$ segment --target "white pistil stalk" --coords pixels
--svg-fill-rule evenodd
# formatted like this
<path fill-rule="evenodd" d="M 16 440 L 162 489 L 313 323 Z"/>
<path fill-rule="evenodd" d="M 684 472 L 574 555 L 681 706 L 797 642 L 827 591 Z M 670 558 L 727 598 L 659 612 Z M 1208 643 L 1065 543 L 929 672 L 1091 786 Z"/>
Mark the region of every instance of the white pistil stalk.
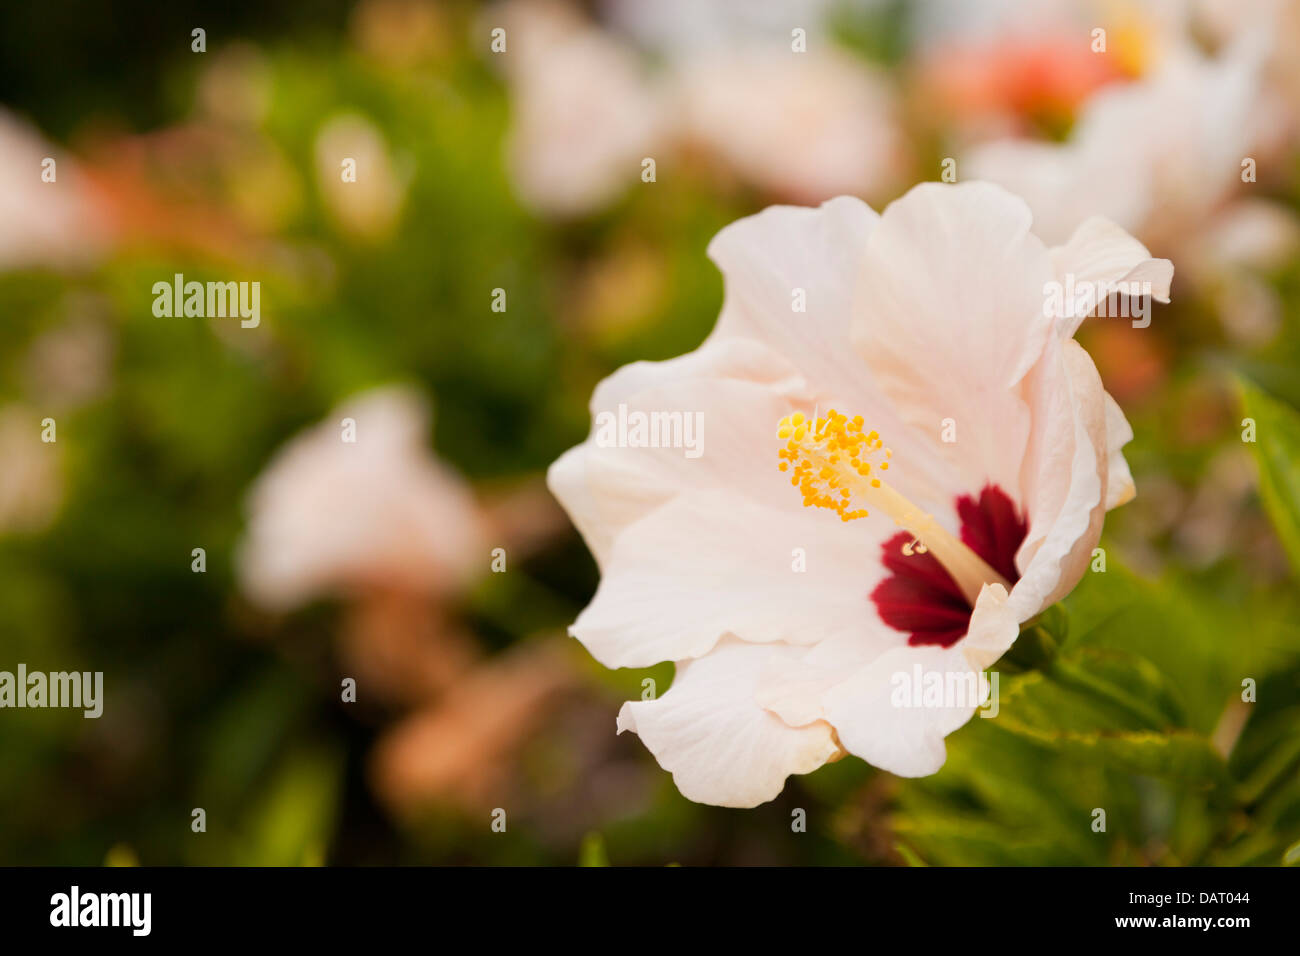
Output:
<path fill-rule="evenodd" d="M 865 432 L 861 416 L 851 420 L 831 409 L 824 418 L 809 422 L 799 413 L 782 420 L 778 427 L 778 437 L 789 440 L 780 454 L 782 471 L 792 471 L 791 483 L 802 490 L 805 505 L 836 510 L 845 522 L 869 515 L 867 509 L 851 507 L 866 502 L 892 517 L 897 525 L 912 534 L 944 566 L 972 608 L 985 584 L 998 583 L 1009 591 L 1012 585 L 963 542 L 940 525 L 930 513 L 925 512 L 873 473 L 868 456 L 882 449 L 883 443 L 875 431 Z M 878 472 L 889 470 L 888 460 L 876 462 Z M 893 453 L 884 448 L 885 460 Z"/>
<path fill-rule="evenodd" d="M 974 606 L 984 584 L 1000 583 L 1009 593 L 1011 584 L 961 540 L 942 527 L 931 514 L 923 511 L 883 480 L 877 488 L 857 477 L 855 486 L 860 487 L 863 498 L 870 504 L 874 504 L 893 519 L 897 525 L 915 536 L 950 574 L 970 605 Z"/>

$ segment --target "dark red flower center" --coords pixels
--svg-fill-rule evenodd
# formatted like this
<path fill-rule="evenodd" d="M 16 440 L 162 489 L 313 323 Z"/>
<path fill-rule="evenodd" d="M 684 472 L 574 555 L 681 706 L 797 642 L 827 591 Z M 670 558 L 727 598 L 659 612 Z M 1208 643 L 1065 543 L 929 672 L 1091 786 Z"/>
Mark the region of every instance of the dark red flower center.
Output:
<path fill-rule="evenodd" d="M 972 609 L 954 580 L 932 554 L 909 547 L 910 555 L 903 550 L 915 540 L 909 532 L 901 532 L 882 543 L 883 563 L 889 574 L 870 594 L 884 623 L 909 634 L 908 645 L 936 645 L 948 648 L 966 634 Z M 1020 578 L 1013 559 L 1027 533 L 1028 523 L 1009 496 L 998 487 L 990 484 L 981 491 L 978 500 L 965 494 L 957 499 L 956 508 L 961 524 L 960 539 L 1012 585 Z"/>

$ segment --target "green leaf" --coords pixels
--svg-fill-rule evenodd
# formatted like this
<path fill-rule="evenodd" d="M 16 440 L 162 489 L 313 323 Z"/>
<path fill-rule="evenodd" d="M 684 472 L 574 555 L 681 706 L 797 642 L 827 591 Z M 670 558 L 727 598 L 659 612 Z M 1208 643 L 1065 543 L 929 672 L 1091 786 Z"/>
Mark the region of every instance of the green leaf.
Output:
<path fill-rule="evenodd" d="M 1064 686 L 1090 694 L 1121 710 L 1147 728 L 1156 729 L 1187 726 L 1185 714 L 1166 677 L 1154 664 L 1139 655 L 1111 648 L 1079 647 L 1057 658 L 1050 671 L 1051 678 Z"/>
<path fill-rule="evenodd" d="M 1266 510 L 1296 572 L 1300 575 L 1300 412 L 1272 398 L 1244 380 L 1239 380 L 1244 415 L 1255 422 L 1255 442 L 1247 442 L 1258 464 L 1260 493 Z"/>
<path fill-rule="evenodd" d="M 1250 581 L 1228 586 L 1212 577 L 1194 575 L 1171 568 L 1156 579 L 1142 577 L 1126 569 L 1114 554 L 1105 573 L 1088 574 L 1066 601 L 1070 611 L 1071 633 L 1062 656 L 1085 650 L 1121 652 L 1150 663 L 1161 679 L 1161 695 L 1173 699 L 1158 704 L 1174 722 L 1210 736 L 1228 701 L 1240 695 L 1242 676 L 1262 673 L 1287 658 L 1287 648 L 1295 646 L 1294 606 L 1260 591 Z M 1134 696 L 1145 696 L 1150 692 L 1141 686 L 1142 675 L 1135 673 Z M 1113 669 L 1109 680 L 1119 679 Z"/>
<path fill-rule="evenodd" d="M 1049 667 L 1068 635 L 1069 614 L 1062 605 L 1056 604 L 1047 608 L 1038 615 L 1023 625 L 1014 645 L 1002 660 L 1003 664 L 1015 669 L 1035 670 Z"/>
<path fill-rule="evenodd" d="M 1182 726 L 1180 708 L 1160 671 L 1139 656 L 1112 649 L 1078 648 L 1058 656 L 1046 672 L 1034 672 L 1003 678 L 999 691 L 999 713 L 989 721 L 994 727 L 1048 747 L 1072 760 L 1148 776 L 1218 785 L 1227 783 L 1227 768 L 1207 737 Z"/>
<path fill-rule="evenodd" d="M 288 866 L 321 865 L 337 813 L 343 763 L 339 755 L 331 750 L 320 748 L 295 752 L 289 755 L 252 808 L 245 829 L 245 836 L 237 848 L 237 865 L 268 866 Z"/>
<path fill-rule="evenodd" d="M 1292 735 L 1278 740 L 1274 748 L 1270 750 L 1246 778 L 1240 783 L 1238 794 L 1242 803 L 1250 804 L 1258 800 L 1275 784 L 1300 763 L 1300 735 Z"/>
<path fill-rule="evenodd" d="M 1128 772 L 1163 778 L 1223 783 L 1225 776 L 1222 760 L 1206 739 L 1190 731 L 1181 731 L 1163 734 L 1149 731 L 1131 732 L 1104 731 L 1092 733 L 1064 732 L 1046 732 L 1009 722 L 1004 728 L 1055 747 L 1072 759 L 1096 762 Z"/>
<path fill-rule="evenodd" d="M 897 841 L 894 845 L 894 850 L 904 861 L 908 867 L 926 867 L 929 865 L 914 851 L 906 845 Z"/>
<path fill-rule="evenodd" d="M 609 867 L 609 862 L 607 850 L 604 839 L 599 832 L 593 831 L 585 835 L 580 846 L 579 857 L 579 867 Z"/>

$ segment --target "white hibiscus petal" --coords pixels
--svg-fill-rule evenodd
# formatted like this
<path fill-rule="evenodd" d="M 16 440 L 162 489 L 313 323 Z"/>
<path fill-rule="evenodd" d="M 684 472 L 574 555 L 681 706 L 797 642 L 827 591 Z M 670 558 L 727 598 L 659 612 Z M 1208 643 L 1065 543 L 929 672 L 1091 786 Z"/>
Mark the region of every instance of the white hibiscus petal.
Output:
<path fill-rule="evenodd" d="M 1057 280 L 1063 289 L 1090 289 L 1090 305 L 1095 306 L 1116 290 L 1147 288 L 1154 301 L 1168 303 L 1174 265 L 1169 260 L 1152 258 L 1146 247 L 1114 222 L 1096 215 L 1083 222 L 1065 245 L 1052 248 L 1051 254 Z M 1074 294 L 1064 298 L 1059 335 L 1072 336 L 1080 323 L 1093 311 L 1092 307 L 1075 310 Z"/>
<path fill-rule="evenodd" d="M 726 278 L 726 300 L 713 338 L 747 337 L 763 341 L 788 358 L 810 381 L 839 387 L 848 394 L 863 377 L 861 363 L 842 348 L 849 334 L 854 277 L 869 236 L 881 218 L 868 205 L 852 197 L 838 197 L 817 208 L 774 206 L 727 226 L 711 241 L 707 252 Z M 804 298 L 804 311 L 795 311 L 800 289 Z"/>
<path fill-rule="evenodd" d="M 607 526 L 625 527 L 681 492 L 720 491 L 783 509 L 798 505 L 798 496 L 778 470 L 776 424 L 793 409 L 791 401 L 766 386 L 731 380 L 689 380 L 642 390 L 616 410 L 597 416 L 598 427 L 588 446 L 587 471 L 590 489 L 605 511 Z M 657 431 L 659 447 L 622 447 L 611 441 L 621 429 L 631 435 L 631 423 L 643 422 L 647 440 Z"/>
<path fill-rule="evenodd" d="M 901 647 L 886 653 L 822 695 L 827 716 L 845 750 L 877 767 L 905 777 L 922 776 L 938 771 L 946 758 L 944 736 L 963 725 L 988 695 L 988 681 L 970 666 L 958 648 Z M 940 695 L 930 703 L 924 697 L 927 685 L 937 681 Z"/>
<path fill-rule="evenodd" d="M 920 185 L 889 207 L 869 239 L 855 309 L 854 343 L 877 382 L 932 449 L 960 472 L 964 489 L 972 492 L 991 480 L 1017 498 L 1018 468 L 1029 432 L 1029 411 L 1015 388 L 1040 356 L 1052 325 L 1043 310 L 1043 286 L 1055 277 L 1046 248 L 1030 231 L 1031 216 L 1023 201 L 988 183 L 930 184 Z M 943 420 L 955 421 L 956 442 L 942 441 Z"/>
<path fill-rule="evenodd" d="M 788 363 L 757 341 L 735 340 L 707 345 L 692 353 L 666 362 L 639 362 L 622 368 L 599 384 L 592 400 L 593 430 L 587 441 L 563 454 L 548 470 L 548 486 L 569 514 L 601 566 L 618 532 L 684 488 L 748 487 L 754 473 L 775 482 L 774 426 L 799 398 L 804 384 Z M 688 458 L 685 447 L 600 447 L 596 441 L 603 415 L 619 417 L 621 405 L 625 411 L 699 413 L 704 431 L 696 436 L 702 454 Z"/>
<path fill-rule="evenodd" d="M 1071 339 L 1052 343 L 1027 384 L 1035 410 L 1035 424 L 1024 466 L 1030 528 L 1016 558 L 1022 574 L 1012 591 L 1011 601 L 1021 620 L 1026 620 L 1070 591 L 1084 572 L 1100 535 L 1107 497 L 1109 451 L 1107 441 L 1105 393 L 1095 366 L 1083 348 Z"/>
<path fill-rule="evenodd" d="M 1136 486 L 1127 462 L 1122 453 L 1122 448 L 1135 437 L 1132 428 L 1119 405 L 1110 394 L 1104 395 L 1108 458 L 1108 476 L 1106 502 L 1105 506 L 1108 511 L 1131 500 L 1136 495 Z"/>
<path fill-rule="evenodd" d="M 590 457 L 590 446 L 583 444 L 569 449 L 548 468 L 546 482 L 551 493 L 561 504 L 583 538 L 599 566 L 602 566 L 620 526 L 606 520 L 604 509 L 594 493 L 588 477 L 588 465 Z"/>
<path fill-rule="evenodd" d="M 1018 636 L 1020 623 L 1010 602 L 1007 590 L 998 583 L 984 586 L 973 610 L 967 634 L 956 646 L 962 653 L 971 667 L 977 670 L 983 670 L 993 665 L 1012 645 Z"/>
<path fill-rule="evenodd" d="M 842 745 L 851 753 L 880 768 L 902 776 L 921 776 L 936 772 L 946 760 L 945 736 L 964 725 L 989 696 L 990 685 L 982 670 L 994 662 L 1015 640 L 1019 625 L 1001 585 L 987 586 L 976 603 L 968 636 L 949 648 L 903 646 L 887 652 L 823 693 L 824 711 Z"/>
<path fill-rule="evenodd" d="M 749 808 L 771 800 L 781 792 L 788 775 L 808 773 L 842 754 L 831 729 L 824 721 L 795 729 L 758 705 L 753 696 L 757 678 L 771 658 L 789 652 L 780 645 L 757 646 L 729 638 L 703 658 L 679 664 L 673 686 L 657 700 L 625 702 L 618 718 L 618 730 L 636 732 L 664 769 L 670 771 L 680 792 L 690 800 L 728 807 Z"/>
<path fill-rule="evenodd" d="M 810 648 L 794 648 L 787 654 L 771 658 L 759 681 L 756 697 L 761 704 L 792 726 L 802 726 L 821 719 L 834 720 L 827 701 L 840 703 L 838 695 L 827 696 L 828 691 L 844 682 L 847 675 L 858 675 L 886 654 L 894 654 L 890 661 L 902 659 L 893 652 L 911 651 L 923 658 L 929 655 L 931 649 L 908 647 L 905 634 L 877 622 L 866 634 L 847 635 L 824 641 Z M 976 603 L 967 635 L 954 647 L 970 670 L 979 671 L 991 666 L 1009 649 L 1018 635 L 1019 623 L 1009 603 L 1005 587 L 987 584 Z"/>
<path fill-rule="evenodd" d="M 880 541 L 889 526 L 883 520 L 872 527 L 870 518 L 856 522 L 852 533 L 826 534 L 826 527 L 844 528 L 824 512 L 798 508 L 782 511 L 740 501 L 722 492 L 682 495 L 626 529 L 613 544 L 597 594 L 569 630 L 607 667 L 637 667 L 703 656 L 728 633 L 754 643 L 810 644 L 845 634 L 866 634 L 874 616 L 868 593 L 883 572 L 878 558 Z"/>
<path fill-rule="evenodd" d="M 772 657 L 759 679 L 756 696 L 760 704 L 792 726 L 803 726 L 826 717 L 822 696 L 826 691 L 852 673 L 865 667 L 882 654 L 905 644 L 906 635 L 883 624 L 870 608 L 868 626 L 860 633 L 847 634 L 827 639 L 807 648 L 792 648 L 789 654 Z"/>
<path fill-rule="evenodd" d="M 600 382 L 594 390 L 589 406 L 593 419 L 599 412 L 615 409 L 620 402 L 625 402 L 644 389 L 697 379 L 713 380 L 720 379 L 767 385 L 780 394 L 799 395 L 807 387 L 792 363 L 769 345 L 754 339 L 714 338 L 694 351 L 666 361 L 639 361 L 623 366 Z"/>
<path fill-rule="evenodd" d="M 776 206 L 727 226 L 712 241 L 708 252 L 725 275 L 726 293 L 723 309 L 709 343 L 756 338 L 776 349 L 800 371 L 811 399 L 824 411 L 832 407 L 851 415 L 860 414 L 888 440 L 900 463 L 905 463 L 909 494 L 919 505 L 938 514 L 952 512 L 952 489 L 963 486 L 953 465 L 937 453 L 928 435 L 914 432 L 876 383 L 861 356 L 845 346 L 851 333 L 857 282 L 868 241 L 881 218 L 864 203 L 851 197 L 840 197 L 815 208 Z"/>

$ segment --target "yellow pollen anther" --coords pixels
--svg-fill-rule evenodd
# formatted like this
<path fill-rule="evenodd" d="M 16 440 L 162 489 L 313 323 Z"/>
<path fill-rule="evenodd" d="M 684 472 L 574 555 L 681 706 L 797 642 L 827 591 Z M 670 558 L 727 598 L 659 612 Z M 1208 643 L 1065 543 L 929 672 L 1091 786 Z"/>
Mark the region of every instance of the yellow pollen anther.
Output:
<path fill-rule="evenodd" d="M 884 448 L 882 439 L 876 430 L 864 431 L 863 416 L 848 417 L 832 409 L 812 420 L 797 412 L 778 422 L 777 437 L 789 442 L 778 451 L 780 471 L 790 472 L 790 484 L 800 490 L 804 506 L 831 509 L 845 522 L 869 516 L 869 509 L 855 505 L 871 504 L 893 518 L 896 524 L 911 533 L 920 545 L 914 552 L 933 555 L 951 575 L 972 607 L 985 583 L 999 583 L 1009 591 L 1012 586 L 969 547 L 883 480 L 871 476 L 873 462 L 868 459 L 883 449 L 883 459 L 892 457 L 892 449 Z M 890 469 L 888 460 L 874 461 L 882 472 Z"/>

